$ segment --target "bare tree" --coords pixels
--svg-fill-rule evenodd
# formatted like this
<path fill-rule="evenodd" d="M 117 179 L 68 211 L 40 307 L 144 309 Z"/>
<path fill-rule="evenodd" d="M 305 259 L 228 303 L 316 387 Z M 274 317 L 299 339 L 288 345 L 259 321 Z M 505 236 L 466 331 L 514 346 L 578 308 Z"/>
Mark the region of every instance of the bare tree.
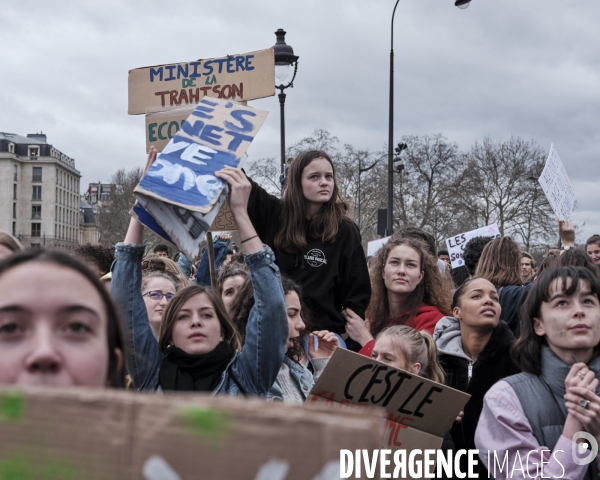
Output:
<path fill-rule="evenodd" d="M 139 182 L 143 172 L 142 168 L 138 167 L 128 171 L 120 169 L 112 175 L 110 182 L 116 186 L 111 193 L 109 200 L 101 202 L 98 206 L 98 222 L 102 243 L 113 245 L 124 240 L 129 224 L 131 217 L 129 213 L 135 202 L 134 189 Z M 144 238 L 144 243 L 152 246 L 165 242 L 148 229 L 145 229 Z"/>
<path fill-rule="evenodd" d="M 527 248 L 535 241 L 543 240 L 554 234 L 555 228 L 552 211 L 542 191 L 531 179 L 537 179 L 545 163 L 545 151 L 535 142 L 522 139 L 518 137 L 512 137 L 507 141 L 495 143 L 487 137 L 481 143 L 476 142 L 466 155 L 467 164 L 462 185 L 462 208 L 470 213 L 482 225 L 497 223 L 502 235 L 517 235 Z"/>

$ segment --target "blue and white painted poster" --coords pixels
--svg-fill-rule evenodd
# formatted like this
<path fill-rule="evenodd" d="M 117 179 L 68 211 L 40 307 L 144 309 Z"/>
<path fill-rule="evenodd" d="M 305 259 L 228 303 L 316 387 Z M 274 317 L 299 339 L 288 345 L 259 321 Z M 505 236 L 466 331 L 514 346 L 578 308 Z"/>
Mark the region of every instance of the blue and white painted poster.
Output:
<path fill-rule="evenodd" d="M 161 152 L 152 166 L 141 180 L 134 192 L 195 212 L 206 214 L 212 210 L 227 184 L 213 174 L 227 165 L 237 167 L 253 139 L 265 120 L 268 112 L 256 109 L 228 100 L 203 98 L 178 132 Z"/>

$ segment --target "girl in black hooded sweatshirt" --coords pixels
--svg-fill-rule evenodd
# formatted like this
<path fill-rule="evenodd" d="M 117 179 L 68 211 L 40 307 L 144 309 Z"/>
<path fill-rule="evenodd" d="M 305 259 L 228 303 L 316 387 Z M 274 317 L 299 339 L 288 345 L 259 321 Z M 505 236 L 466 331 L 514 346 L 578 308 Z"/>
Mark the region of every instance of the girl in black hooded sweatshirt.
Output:
<path fill-rule="evenodd" d="M 272 196 L 251 180 L 252 190 L 248 205 L 249 216 L 260 238 L 274 250 L 277 264 L 283 274 L 291 278 L 302 286 L 309 309 L 313 314 L 314 327 L 318 330 L 327 330 L 342 335 L 345 331 L 345 319 L 341 312 L 347 306 L 363 319 L 371 294 L 369 275 L 358 226 L 347 216 L 348 205 L 340 196 L 335 177 L 335 168 L 329 156 L 321 150 L 310 150 L 298 154 L 291 163 L 282 199 Z M 361 346 L 348 344 L 349 348 L 358 350 Z"/>

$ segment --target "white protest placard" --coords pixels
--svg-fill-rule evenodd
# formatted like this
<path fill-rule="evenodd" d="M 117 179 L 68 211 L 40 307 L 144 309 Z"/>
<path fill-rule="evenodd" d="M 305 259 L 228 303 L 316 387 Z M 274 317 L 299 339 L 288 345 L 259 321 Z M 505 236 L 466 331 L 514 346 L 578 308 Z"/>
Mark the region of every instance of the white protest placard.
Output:
<path fill-rule="evenodd" d="M 490 225 L 454 236 L 445 240 L 446 242 L 451 262 L 453 268 L 459 267 L 464 265 L 463 254 L 464 249 L 469 240 L 475 237 L 481 236 L 495 238 L 499 238 L 501 235 L 496 223 Z"/>
<path fill-rule="evenodd" d="M 165 111 L 170 107 L 198 104 L 205 97 L 246 101 L 275 95 L 274 49 L 267 49 L 243 54 L 230 55 L 220 58 L 202 59 L 195 61 L 138 68 L 129 71 L 128 86 L 128 114 L 145 114 L 148 108 L 156 107 Z"/>
<path fill-rule="evenodd" d="M 575 201 L 575 194 L 567 173 L 553 144 L 551 143 L 550 152 L 540 178 L 538 180 L 554 212 L 559 219 L 565 219 L 570 221 Z"/>
<path fill-rule="evenodd" d="M 367 243 L 367 256 L 374 256 L 380 248 L 388 242 L 391 237 L 389 235 L 388 237 L 380 238 Z"/>

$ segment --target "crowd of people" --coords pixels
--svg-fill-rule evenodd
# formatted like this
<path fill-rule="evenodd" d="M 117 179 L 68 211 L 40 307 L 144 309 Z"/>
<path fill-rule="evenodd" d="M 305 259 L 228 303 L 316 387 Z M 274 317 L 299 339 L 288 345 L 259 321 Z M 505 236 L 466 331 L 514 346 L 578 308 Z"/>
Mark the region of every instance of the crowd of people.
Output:
<path fill-rule="evenodd" d="M 206 249 L 195 262 L 182 254 L 171 260 L 167 245 L 157 245 L 150 254 L 143 243 L 144 226 L 133 217 L 123 241 L 114 247 L 83 245 L 71 256 L 55 250 L 23 249 L 14 237 L 0 232 L 0 384 L 129 388 L 136 391 L 196 391 L 215 395 L 250 396 L 302 405 L 336 349 L 342 347 L 472 395 L 447 436 L 445 444 L 457 449 L 480 449 L 479 474 L 487 476 L 488 451 L 507 451 L 510 465 L 520 453 L 536 450 L 538 462 L 549 463 L 548 472 L 557 472 L 560 464 L 575 478 L 591 478 L 599 465 L 576 465 L 570 454 L 574 433 L 585 430 L 600 442 L 600 290 L 600 236 L 594 234 L 583 247 L 576 247 L 574 229 L 565 221 L 558 221 L 562 248 L 549 252 L 539 264 L 511 238 L 475 237 L 464 246 L 464 266 L 452 268 L 449 256 L 427 232 L 408 226 L 400 228 L 372 258 L 366 259 L 359 230 L 349 216 L 349 206 L 339 193 L 334 165 L 325 151 L 311 150 L 298 154 L 287 166 L 282 198 L 271 195 L 237 168 L 226 167 L 214 174 L 230 186 L 229 202 L 240 240 L 237 252 L 230 234 L 221 234 L 214 243 L 216 283 L 211 280 L 209 255 Z M 156 149 L 150 148 L 146 171 L 156 158 Z M 527 471 L 531 479 L 541 474 Z"/>

